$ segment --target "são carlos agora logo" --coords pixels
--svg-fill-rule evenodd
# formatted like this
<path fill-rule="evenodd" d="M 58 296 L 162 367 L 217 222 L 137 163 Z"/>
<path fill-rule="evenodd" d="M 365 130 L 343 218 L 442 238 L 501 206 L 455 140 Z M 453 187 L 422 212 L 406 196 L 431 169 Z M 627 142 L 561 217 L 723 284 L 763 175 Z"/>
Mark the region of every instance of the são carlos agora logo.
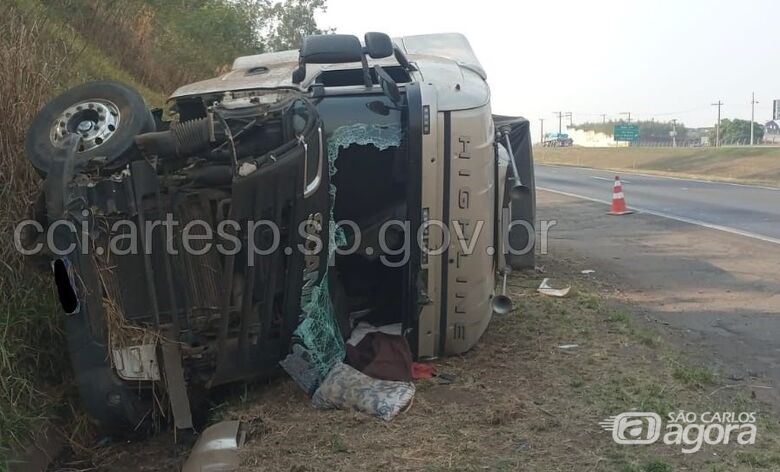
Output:
<path fill-rule="evenodd" d="M 756 444 L 756 412 L 706 412 L 699 414 L 693 412 L 679 411 L 670 413 L 666 416 L 666 425 L 659 414 L 651 412 L 626 412 L 610 417 L 598 423 L 602 428 L 612 433 L 613 440 L 618 444 L 627 445 L 647 445 L 657 443 L 660 439 L 663 444 L 681 446 L 682 453 L 694 453 L 700 450 L 703 445 L 735 444 L 740 446 Z"/>

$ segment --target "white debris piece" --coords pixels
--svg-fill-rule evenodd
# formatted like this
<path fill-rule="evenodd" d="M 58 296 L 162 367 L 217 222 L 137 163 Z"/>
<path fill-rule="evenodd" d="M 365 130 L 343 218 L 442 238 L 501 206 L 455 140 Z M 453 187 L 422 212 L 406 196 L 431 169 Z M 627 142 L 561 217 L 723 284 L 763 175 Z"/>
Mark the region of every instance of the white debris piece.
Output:
<path fill-rule="evenodd" d="M 258 168 L 256 164 L 248 162 L 245 162 L 240 165 L 239 170 L 239 176 L 244 177 L 248 176 L 255 172 Z"/>
<path fill-rule="evenodd" d="M 552 288 L 549 284 L 549 278 L 544 278 L 537 290 L 538 292 L 548 296 L 557 297 L 565 297 L 569 292 L 571 288 L 570 286 L 562 289 L 558 289 Z"/>

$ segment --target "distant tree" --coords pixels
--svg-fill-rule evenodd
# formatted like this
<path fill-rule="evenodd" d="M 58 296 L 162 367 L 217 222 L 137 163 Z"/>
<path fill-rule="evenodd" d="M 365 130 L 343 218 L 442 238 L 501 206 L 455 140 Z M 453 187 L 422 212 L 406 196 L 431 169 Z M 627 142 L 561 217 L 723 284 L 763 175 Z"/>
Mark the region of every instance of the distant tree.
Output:
<path fill-rule="evenodd" d="M 303 36 L 331 32 L 333 30 L 321 30 L 318 26 L 314 17 L 317 12 L 326 10 L 326 0 L 286 0 L 275 2 L 268 0 L 251 0 L 262 4 L 258 20 L 262 37 L 268 51 L 279 51 L 300 48 Z"/>
<path fill-rule="evenodd" d="M 685 125 L 679 122 L 675 125 L 670 122 L 646 121 L 639 122 L 640 128 L 640 138 L 642 141 L 659 142 L 667 142 L 672 140 L 671 133 L 673 130 L 677 133 L 676 137 L 678 141 L 684 141 L 687 137 L 687 129 Z"/>
<path fill-rule="evenodd" d="M 198 54 L 224 61 L 230 61 L 237 56 L 261 53 L 264 49 L 263 39 L 257 34 L 255 14 L 246 3 L 220 0 L 205 0 L 207 1 L 191 2 L 189 8 L 180 12 L 175 18 L 179 31 L 191 39 L 194 44 L 198 45 Z"/>
<path fill-rule="evenodd" d="M 721 144 L 749 144 L 750 140 L 750 121 L 746 120 L 736 119 L 732 120 L 728 119 L 721 120 L 720 132 Z M 754 123 L 754 141 L 757 143 L 761 142 L 764 134 L 764 127 L 758 123 Z M 710 134 L 710 140 L 713 145 L 716 141 L 716 131 L 714 127 Z"/>
<path fill-rule="evenodd" d="M 180 57 L 179 63 L 189 64 L 192 69 L 204 68 L 208 70 L 207 76 L 218 73 L 238 56 L 290 49 L 298 49 L 304 35 L 324 33 L 316 24 L 315 14 L 326 9 L 326 0 L 141 0 L 153 5 L 168 20 L 177 33 L 169 36 L 162 42 L 172 47 Z"/>

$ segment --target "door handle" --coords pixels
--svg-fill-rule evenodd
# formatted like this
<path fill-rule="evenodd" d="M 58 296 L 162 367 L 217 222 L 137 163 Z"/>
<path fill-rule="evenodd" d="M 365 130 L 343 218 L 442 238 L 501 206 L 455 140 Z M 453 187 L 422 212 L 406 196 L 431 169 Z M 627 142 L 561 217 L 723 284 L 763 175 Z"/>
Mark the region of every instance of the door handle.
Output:
<path fill-rule="evenodd" d="M 319 151 L 317 169 L 317 173 L 314 179 L 310 182 L 308 182 L 308 144 L 303 138 L 301 141 L 304 147 L 304 198 L 308 198 L 319 189 L 322 179 L 323 158 L 324 150 L 322 132 L 321 127 L 318 127 L 318 149 Z"/>

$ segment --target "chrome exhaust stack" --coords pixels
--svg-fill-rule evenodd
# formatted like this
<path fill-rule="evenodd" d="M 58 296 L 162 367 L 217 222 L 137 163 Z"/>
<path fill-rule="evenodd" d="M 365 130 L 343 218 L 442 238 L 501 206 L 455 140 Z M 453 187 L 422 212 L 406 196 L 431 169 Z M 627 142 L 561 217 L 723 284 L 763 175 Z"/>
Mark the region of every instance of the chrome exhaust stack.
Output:
<path fill-rule="evenodd" d="M 493 297 L 491 301 L 491 306 L 494 313 L 500 315 L 505 315 L 511 312 L 513 308 L 513 304 L 510 298 L 506 294 L 506 287 L 507 277 L 511 270 L 508 266 L 503 271 L 503 276 L 502 293 Z"/>

